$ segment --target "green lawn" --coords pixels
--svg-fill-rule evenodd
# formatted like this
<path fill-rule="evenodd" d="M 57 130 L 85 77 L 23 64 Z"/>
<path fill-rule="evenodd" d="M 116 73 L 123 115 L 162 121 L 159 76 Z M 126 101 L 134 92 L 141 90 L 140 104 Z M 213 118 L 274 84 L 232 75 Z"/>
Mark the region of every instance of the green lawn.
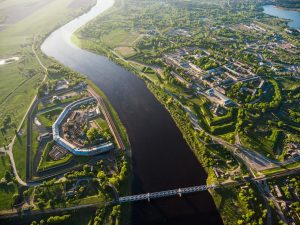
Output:
<path fill-rule="evenodd" d="M 32 154 L 33 152 L 32 156 L 32 160 L 34 159 L 38 149 L 40 141 L 39 143 L 37 140 L 37 139 L 40 133 L 35 129 L 37 128 L 33 128 L 32 133 L 32 152 L 33 150 Z"/>
<path fill-rule="evenodd" d="M 274 158 L 275 156 L 273 148 L 274 144 L 271 140 L 267 139 L 256 133 L 253 133 L 252 131 L 251 135 L 248 135 L 247 137 L 243 135 L 240 135 L 241 142 L 247 147 L 256 151 L 270 158 Z"/>
<path fill-rule="evenodd" d="M 43 113 L 39 114 L 37 117 L 40 122 L 45 126 L 47 127 L 51 127 L 59 115 L 62 111 L 64 109 L 60 108 L 55 108 L 53 109 L 52 109 Z"/>
<path fill-rule="evenodd" d="M 27 81 L 10 95 L 6 102 L 2 103 L 0 106 L 0 124 L 2 124 L 2 120 L 6 115 L 10 115 L 12 119 L 12 124 L 18 127 L 18 126 L 27 110 L 32 100 L 32 99 L 36 92 L 37 83 L 41 80 L 41 76 L 36 75 Z M 0 143 L 4 143 L 4 138 L 7 138 L 7 142 L 8 144 L 14 135 L 14 126 L 11 126 L 10 128 L 4 135 L 0 134 Z M 0 76 L 0 84 L 2 83 L 1 74 Z"/>
<path fill-rule="evenodd" d="M 6 115 L 12 115 L 14 125 L 18 126 L 30 103 L 37 92 L 37 88 L 41 81 L 44 75 L 44 71 L 38 63 L 33 53 L 31 48 L 34 42 L 35 36 L 35 44 L 37 51 L 39 45 L 47 34 L 59 26 L 85 11 L 96 1 L 94 0 L 86 0 L 83 4 L 79 4 L 75 7 L 69 7 L 73 0 L 53 0 L 41 7 L 31 12 L 31 7 L 25 7 L 28 4 L 33 5 L 39 2 L 39 0 L 2 0 L 0 9 L 11 11 L 13 7 L 24 7 L 24 12 L 25 16 L 5 27 L 0 33 L 0 59 L 17 56 L 21 59 L 11 64 L 4 65 L 0 67 L 0 127 L 3 119 Z M 12 125 L 4 136 L 0 134 L 0 143 L 5 142 L 5 138 L 9 140 L 14 136 L 14 128 Z M 43 57 L 43 62 L 49 63 L 52 61 Z"/>
<path fill-rule="evenodd" d="M 16 166 L 19 175 L 24 181 L 26 177 L 26 149 L 27 139 L 26 141 L 27 135 L 26 129 L 27 127 L 25 122 L 25 126 L 24 124 L 21 130 L 22 134 L 22 135 L 17 137 L 14 144 L 13 149 L 13 153 Z"/>
<path fill-rule="evenodd" d="M 55 107 L 59 107 L 60 104 L 65 104 L 70 103 L 84 97 L 84 94 L 79 94 L 74 96 L 73 96 L 69 98 L 66 98 L 62 100 L 58 103 L 53 102 L 53 103 L 44 104 L 40 103 L 38 105 L 38 110 L 51 110 L 57 108 Z"/>
<path fill-rule="evenodd" d="M 134 41 L 139 37 L 139 34 L 137 33 L 132 33 L 122 29 L 115 29 L 110 32 L 102 37 L 102 41 L 108 46 L 111 48 L 114 48 L 120 46 L 131 46 Z"/>
<path fill-rule="evenodd" d="M 89 204 L 100 203 L 101 205 L 101 201 L 102 203 L 105 202 L 106 198 L 105 200 L 105 196 L 102 195 L 104 194 L 99 193 L 99 195 L 91 196 L 89 196 L 80 200 L 80 204 Z"/>
<path fill-rule="evenodd" d="M 12 200 L 12 196 L 17 192 L 17 188 L 16 185 L 11 185 L 13 186 L 1 186 L 0 189 L 0 200 L 1 198 L 0 205 L 0 210 L 10 209 L 11 208 Z M 6 171 L 10 171 L 10 164 L 8 156 L 0 156 L 0 179 L 2 179 L 3 178 Z"/>
<path fill-rule="evenodd" d="M 0 205 L 0 210 L 10 209 L 13 202 L 12 198 L 15 193 L 17 193 L 18 190 L 16 185 L 14 184 L 11 186 L 0 187 L 0 200 L 1 198 Z"/>
<path fill-rule="evenodd" d="M 285 166 L 275 168 L 262 171 L 263 174 L 267 176 L 270 175 L 272 175 L 274 173 L 282 172 L 286 170 L 291 170 L 300 168 L 300 161 L 296 162 L 289 164 Z"/>
<path fill-rule="evenodd" d="M 128 135 L 126 130 L 119 118 L 118 114 L 117 113 L 109 102 L 107 98 L 103 92 L 93 83 L 91 81 L 87 80 L 87 83 L 103 98 L 106 104 L 107 108 L 108 109 L 111 116 L 118 130 L 119 131 L 123 141 L 126 147 L 129 148 L 130 146 Z"/>
<path fill-rule="evenodd" d="M 232 225 L 236 225 L 242 210 L 239 206 L 239 201 L 237 197 L 238 193 L 237 189 L 233 187 L 231 188 L 218 189 L 211 191 L 211 193 L 217 208 L 223 220 L 224 224 Z"/>
<path fill-rule="evenodd" d="M 300 83 L 299 80 L 291 78 L 285 79 L 287 78 L 281 78 L 283 79 L 278 79 L 278 83 L 284 88 L 282 89 L 289 90 L 293 90 L 299 87 L 300 87 Z"/>
<path fill-rule="evenodd" d="M 38 166 L 38 170 L 40 171 L 48 169 L 55 166 L 69 162 L 73 157 L 73 155 L 69 153 L 59 160 L 54 161 L 49 155 L 50 149 L 51 151 L 53 144 L 54 146 L 54 141 L 50 141 L 52 142 L 48 142 L 43 152 L 40 162 Z"/>
<path fill-rule="evenodd" d="M 2 176 L 3 178 L 6 171 L 10 171 L 10 164 L 8 156 L 0 156 L 0 178 L 1 180 Z"/>
<path fill-rule="evenodd" d="M 97 118 L 96 120 L 97 124 L 101 127 L 102 130 L 106 130 L 110 128 L 109 127 L 106 120 L 102 118 Z"/>

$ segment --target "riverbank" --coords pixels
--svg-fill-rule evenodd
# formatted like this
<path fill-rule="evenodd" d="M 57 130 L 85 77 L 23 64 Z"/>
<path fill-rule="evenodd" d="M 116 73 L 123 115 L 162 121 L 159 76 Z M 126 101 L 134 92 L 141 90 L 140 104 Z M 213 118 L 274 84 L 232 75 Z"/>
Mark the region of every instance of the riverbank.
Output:
<path fill-rule="evenodd" d="M 13 152 L 16 166 L 21 178 L 25 180 L 26 160 L 26 144 L 22 144 L 26 142 L 26 125 L 24 123 L 28 108 L 37 92 L 38 87 L 45 76 L 44 68 L 40 64 L 37 59 L 34 50 L 34 46 L 39 46 L 42 42 L 42 37 L 52 30 L 57 28 L 61 23 L 65 23 L 86 11 L 95 3 L 95 0 L 87 0 L 83 6 L 68 8 L 70 0 L 55 0 L 53 1 L 48 1 L 47 6 L 38 8 L 26 7 L 24 1 L 17 2 L 5 1 L 1 1 L 1 12 L 10 19 L 14 17 L 13 22 L 6 26 L 1 27 L 0 38 L 0 58 L 6 60 L 1 60 L 0 71 L 0 122 L 7 121 L 6 123 L 1 123 L 1 129 L 0 140 L 1 144 L 0 148 L 1 152 L 13 148 Z M 13 202 L 13 195 L 18 193 L 20 187 L 13 185 L 8 191 L 4 189 L 0 190 L 0 198 L 2 203 L 0 209 L 10 209 Z M 1 173 L 0 180 L 7 171 L 11 172 L 11 166 L 12 162 L 9 159 L 9 154 L 1 156 L 2 162 L 0 166 Z M 14 144 L 13 142 L 16 130 L 20 127 L 20 137 L 16 138 Z M 24 10 L 20 15 L 14 11 L 23 6 Z M 33 5 L 39 1 L 31 1 Z"/>
<path fill-rule="evenodd" d="M 116 125 L 118 131 L 121 135 L 121 137 L 124 143 L 126 148 L 119 151 L 125 151 L 126 153 L 126 161 L 128 164 L 128 170 L 127 175 L 125 180 L 123 180 L 119 189 L 119 195 L 124 196 L 132 195 L 131 194 L 132 172 L 132 155 L 131 148 L 128 135 L 126 129 L 122 123 L 117 113 L 113 107 L 110 103 L 106 95 L 98 88 L 96 84 L 95 84 L 90 80 L 87 79 L 86 81 L 93 89 L 104 100 L 104 104 L 105 104 L 113 120 Z M 122 224 L 127 225 L 131 224 L 130 223 L 131 205 L 129 204 L 124 204 L 126 205 L 121 205 L 121 218 Z"/>
<path fill-rule="evenodd" d="M 133 73 L 140 78 L 143 79 L 147 86 L 147 87 L 156 98 L 168 111 L 183 136 L 183 137 L 198 160 L 205 170 L 207 174 L 206 181 L 207 184 L 213 184 L 217 182 L 216 178 L 213 171 L 212 167 L 207 164 L 206 151 L 206 145 L 203 141 L 199 140 L 199 136 L 195 132 L 189 119 L 186 115 L 186 112 L 177 105 L 168 103 L 169 96 L 162 90 L 150 79 L 147 76 L 131 63 L 118 55 L 111 49 L 108 46 L 96 44 L 89 40 L 84 40 L 79 37 L 80 29 L 72 35 L 71 41 L 79 47 L 98 54 L 103 55 L 107 57 L 111 60 L 129 71 Z M 234 221 L 238 220 L 239 215 L 230 213 L 232 210 L 232 196 L 235 196 L 239 193 L 233 188 L 226 191 L 218 191 L 210 190 L 210 193 L 213 198 L 222 217 L 223 221 L 229 224 Z"/>
<path fill-rule="evenodd" d="M 286 23 L 290 28 L 299 29 L 300 27 L 299 23 L 300 21 L 300 10 L 282 7 L 277 5 L 264 5 L 263 7 L 264 11 L 263 12 L 269 15 L 274 16 L 287 21 L 287 23 Z"/>
<path fill-rule="evenodd" d="M 128 132 L 132 148 L 133 170 L 133 194 L 137 194 L 171 189 L 181 187 L 185 187 L 204 184 L 207 176 L 201 165 L 183 138 L 182 134 L 166 109 L 162 106 L 148 89 L 143 81 L 127 71 L 113 63 L 105 57 L 80 49 L 69 42 L 70 35 L 81 26 L 90 19 L 97 15 L 95 10 L 87 15 L 83 16 L 64 26 L 50 35 L 43 45 L 42 50 L 49 56 L 53 57 L 65 65 L 85 75 L 91 80 L 105 93 L 112 105 L 118 113 Z M 163 214 L 158 211 L 154 204 L 140 203 L 134 203 L 132 213 L 132 224 L 154 224 L 165 220 L 172 221 L 172 224 L 183 224 L 178 221 L 174 221 L 177 216 L 184 218 L 185 222 L 189 224 L 194 224 L 200 220 L 204 222 L 216 224 L 222 224 L 221 220 L 209 193 L 205 191 L 196 195 L 178 199 L 176 198 L 168 199 L 168 207 L 164 207 Z M 197 213 L 194 209 L 188 202 L 193 202 L 197 208 Z M 164 205 L 165 200 L 160 200 L 158 203 Z M 179 166 L 179 161 L 186 166 Z M 66 38 L 65 33 L 67 33 L 67 41 Z"/>
<path fill-rule="evenodd" d="M 29 63 L 36 63 L 30 66 L 32 70 L 38 69 L 41 74 L 46 76 L 40 77 L 39 78 L 37 73 L 34 77 L 37 77 L 38 81 L 37 83 L 31 79 L 32 84 L 34 88 L 29 87 L 22 84 L 22 88 L 26 89 L 25 94 L 29 89 L 32 95 L 36 95 L 38 89 L 40 84 L 43 84 L 43 81 L 47 80 L 46 71 L 42 71 L 47 67 L 56 61 L 44 55 L 39 49 L 44 40 L 49 34 L 50 28 L 44 25 L 43 29 L 47 27 L 46 32 L 37 30 L 35 35 L 38 35 L 33 38 L 33 42 L 29 45 L 30 49 L 28 52 L 28 57 L 22 56 L 21 60 L 23 65 L 22 69 L 26 70 L 27 61 L 29 60 Z M 18 170 L 23 172 L 26 166 L 24 162 L 26 158 L 26 153 L 25 148 L 26 144 L 26 133 L 23 133 L 28 129 L 22 128 L 20 134 L 22 131 L 22 138 L 24 145 L 20 146 L 14 145 L 14 153 Z M 110 102 L 106 102 L 106 106 L 107 105 L 112 115 L 114 121 L 116 121 L 117 126 L 119 129 L 126 144 L 126 148 L 128 153 L 128 157 L 127 161 L 130 161 L 130 146 L 128 138 L 126 131 L 124 127 L 121 123 L 119 118 L 117 114 L 109 103 Z M 63 14 L 64 22 L 77 16 L 90 9 L 93 6 L 89 4 L 93 1 L 89 2 L 90 3 L 85 2 L 84 7 L 80 7 L 80 13 L 73 8 L 72 7 L 72 12 L 74 17 L 70 16 L 65 13 Z M 127 181 L 122 182 L 122 194 L 128 194 L 130 191 L 131 178 L 126 177 Z M 18 104 L 14 101 L 10 102 L 10 105 L 14 104 L 18 105 L 19 112 L 23 117 L 21 108 L 27 108 L 26 102 L 24 98 L 21 98 L 23 104 Z M 41 65 L 41 61 L 35 61 L 38 55 L 46 66 Z M 9 170 L 7 166 L 1 164 L 0 166 L 4 166 L 2 171 Z M 1 72 L 5 70 L 6 68 L 11 69 L 8 64 L 6 67 L 2 67 Z M 13 114 L 14 118 L 14 123 L 18 123 L 19 121 L 15 119 L 15 109 Z M 8 108 L 8 102 L 0 106 L 6 107 L 7 110 L 10 106 Z M 54 28 L 50 25 L 51 29 L 52 29 L 55 29 L 61 25 L 55 25 Z M 27 95 L 23 94 L 22 97 L 25 97 L 31 100 Z M 10 200 L 14 199 L 11 197 L 13 193 L 9 193 Z M 25 178 L 25 173 L 22 173 L 22 177 Z M 6 112 L 1 112 L 1 117 Z M 56 23 L 56 20 L 50 22 Z M 9 208 L 10 207 L 13 203 L 9 204 Z M 28 21 L 28 25 L 32 22 Z M 13 63 L 18 67 L 17 63 Z M 93 85 L 91 81 L 89 85 Z M 62 5 L 66 2 L 61 2 Z M 99 89 L 97 93 L 101 92 Z M 47 14 L 43 14 L 44 17 Z M 52 12 L 51 10 L 48 12 Z M 33 55 L 31 51 L 33 51 Z M 26 59 L 24 63 L 24 59 Z M 18 88 L 21 86 L 20 84 Z M 2 197 L 2 191 L 1 194 Z"/>
<path fill-rule="evenodd" d="M 7 116 L 11 116 L 11 122 L 4 127 L 4 131 L 0 137 L 0 143 L 5 145 L 9 144 L 14 135 L 14 126 L 18 127 L 27 108 L 37 91 L 37 88 L 42 81 L 44 74 L 43 70 L 33 54 L 32 50 L 32 46 L 38 46 L 42 43 L 43 37 L 47 35 L 50 31 L 59 27 L 61 23 L 65 23 L 90 9 L 96 0 L 87 0 L 83 8 L 81 4 L 73 8 L 69 7 L 70 0 L 56 0 L 54 1 L 47 1 L 48 4 L 36 10 L 36 11 L 24 6 L 24 2 L 13 4 L 9 1 L 4 1 L 2 10 L 7 9 L 4 13 L 9 13 L 9 17 L 16 17 L 13 23 L 1 29 L 0 40 L 0 58 L 4 58 L 19 57 L 18 61 L 1 66 L 0 69 L 0 120 L 3 121 Z M 12 12 L 19 7 L 24 7 L 24 15 L 19 18 L 17 14 Z M 17 104 L 19 110 L 14 110 Z M 32 4 L 36 3 L 38 1 L 33 1 Z M 44 62 L 47 59 L 43 58 Z"/>
<path fill-rule="evenodd" d="M 300 12 L 300 8 L 290 8 L 282 6 L 276 6 L 276 8 L 289 11 L 293 11 Z"/>

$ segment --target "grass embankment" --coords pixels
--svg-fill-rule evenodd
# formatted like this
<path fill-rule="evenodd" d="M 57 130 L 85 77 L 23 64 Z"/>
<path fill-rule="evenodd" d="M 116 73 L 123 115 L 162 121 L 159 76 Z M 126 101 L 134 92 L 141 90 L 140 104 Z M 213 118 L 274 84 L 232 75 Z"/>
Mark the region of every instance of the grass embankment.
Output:
<path fill-rule="evenodd" d="M 239 219 L 240 213 L 240 209 L 237 203 L 238 201 L 238 193 L 236 189 L 237 188 L 231 187 L 233 188 L 228 187 L 230 188 L 218 189 L 210 191 L 216 205 L 216 206 L 222 217 L 224 224 L 230 224 L 234 225 L 237 224 L 237 220 Z"/>
<path fill-rule="evenodd" d="M 43 153 L 40 162 L 38 166 L 38 171 L 41 171 L 46 170 L 52 168 L 56 166 L 62 165 L 68 163 L 73 157 L 73 155 L 68 153 L 62 158 L 58 160 L 54 160 L 49 156 L 49 152 L 50 152 L 54 144 L 55 144 L 54 141 L 50 141 L 52 142 L 48 142 L 43 151 Z"/>
<path fill-rule="evenodd" d="M 0 187 L 0 200 L 1 198 L 0 205 L 0 211 L 2 210 L 6 210 L 11 208 L 13 204 L 13 195 L 17 193 L 18 192 L 18 188 L 17 188 L 16 184 L 13 184 L 8 186 L 2 187 Z"/>
<path fill-rule="evenodd" d="M 9 25 L 1 30 L 0 37 L 0 58 L 7 58 L 17 56 L 20 60 L 0 67 L 0 124 L 2 127 L 3 120 L 7 115 L 11 115 L 11 123 L 6 128 L 6 133 L 0 135 L 0 141 L 1 145 L 9 143 L 14 135 L 14 130 L 19 124 L 35 94 L 37 93 L 37 89 L 45 74 L 43 69 L 37 61 L 32 51 L 32 46 L 34 42 L 37 49 L 42 42 L 43 38 L 53 30 L 86 10 L 96 1 L 94 0 L 88 0 L 81 4 L 71 4 L 73 0 L 60 0 L 48 1 L 40 7 L 27 7 L 29 0 L 19 1 L 18 2 L 7 0 L 1 1 L 1 7 L 7 15 L 12 15 L 16 18 Z M 15 7 L 21 7 L 25 11 L 20 15 L 14 13 Z M 29 1 L 32 6 L 39 4 L 38 0 Z M 46 57 L 43 57 L 43 62 L 47 64 L 52 60 L 47 61 Z"/>
<path fill-rule="evenodd" d="M 0 205 L 0 211 L 3 210 L 11 208 L 11 206 L 13 202 L 12 198 L 15 193 L 17 192 L 17 188 L 15 184 L 9 186 L 5 185 L 0 185 L 0 200 L 1 198 Z M 6 171 L 10 171 L 10 165 L 8 156 L 0 156 L 0 178 L 1 180 L 4 176 Z"/>
<path fill-rule="evenodd" d="M 119 194 L 123 195 L 127 195 L 131 194 L 132 169 L 131 157 L 131 153 L 129 138 L 127 132 L 118 115 L 104 93 L 91 81 L 87 79 L 87 83 L 102 97 L 105 102 L 111 116 L 120 134 L 124 144 L 125 144 L 126 150 L 128 154 L 126 155 L 125 156 L 129 166 L 128 167 L 128 173 L 127 171 L 128 176 L 121 182 L 119 189 Z M 122 210 L 121 211 L 121 220 L 123 224 L 130 224 L 130 216 L 131 206 L 126 204 L 121 206 Z M 98 120 L 99 125 L 101 126 L 101 121 Z M 107 126 L 107 122 L 105 120 L 106 124 Z"/>
<path fill-rule="evenodd" d="M 51 127 L 59 115 L 62 111 L 64 109 L 60 108 L 54 108 L 56 109 L 52 109 L 48 111 L 44 112 L 40 114 L 39 113 L 37 117 L 39 121 L 40 122 L 46 127 Z"/>
<path fill-rule="evenodd" d="M 83 95 L 79 94 L 78 95 L 72 96 L 73 97 L 63 99 L 58 102 L 60 103 L 54 103 L 56 102 L 45 104 L 39 103 L 38 108 L 38 110 L 51 110 L 56 108 L 60 106 L 58 105 L 70 103 L 79 99 L 83 97 Z"/>
<path fill-rule="evenodd" d="M 264 175 L 269 176 L 275 173 L 276 173 L 292 170 L 299 169 L 300 167 L 300 161 L 292 163 L 291 163 L 285 166 L 281 166 L 276 168 L 269 169 L 267 170 L 261 171 Z"/>
<path fill-rule="evenodd" d="M 271 134 L 269 137 L 265 137 L 261 134 L 257 132 L 252 132 L 246 136 L 244 135 L 240 135 L 241 142 L 247 147 L 251 149 L 253 149 L 259 153 L 268 157 L 272 159 L 275 159 L 276 152 L 279 145 L 282 140 L 283 134 L 284 133 L 280 130 L 276 130 L 274 127 Z"/>
<path fill-rule="evenodd" d="M 106 96 L 93 82 L 89 80 L 87 80 L 87 83 L 102 97 L 105 102 L 111 116 L 119 132 L 126 147 L 128 150 L 130 147 L 130 145 L 128 136 L 127 132 L 120 119 L 117 113 L 111 104 Z"/>
<path fill-rule="evenodd" d="M 9 160 L 8 156 L 4 155 L 1 155 L 0 158 L 0 179 L 4 177 L 6 171 L 10 171 L 10 167 Z"/>
<path fill-rule="evenodd" d="M 27 123 L 24 123 L 21 129 L 21 135 L 18 135 L 16 139 L 15 140 L 13 148 L 14 161 L 15 161 L 16 168 L 20 177 L 24 180 L 25 180 L 26 176 L 26 154 L 27 136 Z"/>
<path fill-rule="evenodd" d="M 24 7 L 28 4 L 29 0 L 15 1 L 5 0 L 1 2 L 1 9 L 7 10 L 8 13 L 18 17 L 14 12 L 14 7 L 23 7 L 24 9 L 24 15 L 17 19 L 8 26 L 1 30 L 0 37 L 0 58 L 7 58 L 15 56 L 21 58 L 17 61 L 0 67 L 0 126 L 3 126 L 3 121 L 5 117 L 10 116 L 10 123 L 5 128 L 5 132 L 0 134 L 0 145 L 9 144 L 15 134 L 15 130 L 21 121 L 37 91 L 37 89 L 45 74 L 32 51 L 33 44 L 38 48 L 45 36 L 57 27 L 79 14 L 88 7 L 90 7 L 95 0 L 84 1 L 84 5 L 79 5 L 75 7 L 70 7 L 71 0 L 58 0 L 50 1 L 42 7 L 33 10 L 34 7 Z M 13 151 L 15 162 L 19 176 L 24 180 L 26 173 L 26 122 L 21 129 L 21 135 L 17 137 L 13 147 Z M 1 209 L 10 208 L 13 193 L 18 189 L 14 188 L 11 192 L 1 192 Z M 34 0 L 29 3 L 34 5 L 39 3 L 39 0 Z M 43 57 L 43 62 L 46 64 L 51 61 L 47 61 L 46 57 Z M 36 138 L 37 134 L 33 133 L 33 138 Z M 6 170 L 1 167 L 1 172 Z M 36 41 L 34 42 L 34 37 L 36 37 Z"/>

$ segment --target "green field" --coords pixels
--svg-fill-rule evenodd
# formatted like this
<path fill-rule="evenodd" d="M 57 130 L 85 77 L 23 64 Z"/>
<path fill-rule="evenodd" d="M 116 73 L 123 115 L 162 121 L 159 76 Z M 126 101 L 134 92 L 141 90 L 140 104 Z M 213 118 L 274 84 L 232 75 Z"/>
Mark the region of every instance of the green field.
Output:
<path fill-rule="evenodd" d="M 15 130 L 19 125 L 31 102 L 37 91 L 37 89 L 45 74 L 35 57 L 32 50 L 33 43 L 37 52 L 39 53 L 39 46 L 42 42 L 43 38 L 54 29 L 78 15 L 95 3 L 95 0 L 89 0 L 80 3 L 78 0 L 49 0 L 42 3 L 38 0 L 1 0 L 0 10 L 4 10 L 7 15 L 0 15 L 7 18 L 8 26 L 2 29 L 0 33 L 0 59 L 10 58 L 15 56 L 19 57 L 19 60 L 10 64 L 0 66 L 0 126 L 3 127 L 3 119 L 9 115 L 11 120 L 5 131 L 0 133 L 0 139 L 1 147 L 10 143 L 15 134 Z M 15 162 L 19 176 L 25 180 L 26 168 L 26 125 L 24 124 L 21 130 L 21 136 L 17 137 L 14 144 L 13 151 Z M 10 208 L 11 200 L 15 190 L 8 192 L 3 192 L 1 189 L 0 196 L 1 202 L 0 209 Z M 5 170 L 9 170 L 9 160 L 1 157 L 0 172 L 1 178 Z M 40 56 L 46 65 L 51 62 L 43 56 Z M 22 13 L 18 14 L 13 7 L 22 8 Z M 33 138 L 37 137 L 37 133 L 33 133 Z M 35 144 L 32 148 L 36 149 Z M 27 7 L 29 3 L 31 7 Z"/>
<path fill-rule="evenodd" d="M 105 130 L 109 129 L 108 125 L 105 119 L 101 118 L 97 118 L 96 121 L 99 126 L 100 126 L 101 130 Z"/>
<path fill-rule="evenodd" d="M 47 127 L 51 127 L 57 118 L 60 113 L 62 112 L 62 108 L 55 108 L 53 109 L 52 109 L 48 111 L 42 113 L 38 115 L 38 119 L 43 125 Z"/>
<path fill-rule="evenodd" d="M 53 145 L 54 145 L 54 141 L 50 141 L 52 142 L 48 142 L 43 152 L 40 162 L 38 166 L 38 171 L 42 171 L 50 168 L 53 167 L 69 162 L 73 157 L 73 155 L 72 154 L 68 154 L 64 156 L 64 157 L 59 160 L 54 161 L 49 155 L 49 151 L 51 150 Z"/>
<path fill-rule="evenodd" d="M 27 135 L 26 131 L 27 126 L 25 125 L 21 128 L 22 135 L 17 137 L 15 140 L 13 148 L 13 153 L 16 166 L 16 168 L 21 179 L 25 180 L 26 172 L 26 153 Z"/>
<path fill-rule="evenodd" d="M 103 92 L 93 83 L 91 81 L 87 80 L 87 82 L 104 100 L 111 116 L 118 130 L 119 131 L 123 141 L 126 147 L 126 148 L 130 148 L 130 145 L 128 135 L 126 130 L 119 118 L 118 114 L 117 113 L 109 102 L 107 98 Z"/>
<path fill-rule="evenodd" d="M 14 184 L 10 186 L 2 185 L 0 187 L 0 200 L 1 198 L 0 205 L 0 211 L 3 210 L 11 208 L 11 204 L 13 203 L 12 197 L 17 191 L 17 186 Z M 10 167 L 9 160 L 8 156 L 0 156 L 0 179 L 2 179 L 3 178 L 6 171 L 11 171 Z"/>
<path fill-rule="evenodd" d="M 91 5 L 95 3 L 95 0 L 80 1 L 76 0 L 49 0 L 41 2 L 37 0 L 23 0 L 19 1 L 3 0 L 0 7 L 5 13 L 2 17 L 7 17 L 7 21 L 3 21 L 10 25 L 2 29 L 0 33 L 0 59 L 4 59 L 16 56 L 21 59 L 10 64 L 0 66 L 0 127 L 4 118 L 7 114 L 12 116 L 12 121 L 9 127 L 8 126 L 4 135 L 0 134 L 0 143 L 9 143 L 14 133 L 14 126 L 18 126 L 35 94 L 40 83 L 45 75 L 43 70 L 37 61 L 32 51 L 33 43 L 37 51 L 39 51 L 39 46 L 44 38 L 53 30 L 78 15 L 87 10 Z M 42 60 L 46 65 L 52 61 L 42 56 Z M 22 13 L 18 14 L 15 10 L 22 8 Z"/>
<path fill-rule="evenodd" d="M 39 103 L 38 106 L 38 110 L 49 110 L 49 111 L 58 107 L 60 106 L 58 105 L 70 103 L 84 97 L 86 95 L 84 94 L 79 94 L 74 96 L 73 96 L 69 98 L 64 98 L 66 99 L 61 100 L 57 103 L 58 102 L 46 103 L 48 104 Z"/>
<path fill-rule="evenodd" d="M 10 171 L 10 167 L 9 160 L 8 156 L 1 155 L 0 158 L 0 179 L 2 179 L 3 178 L 6 171 Z"/>
<path fill-rule="evenodd" d="M 291 170 L 299 169 L 300 167 L 300 162 L 298 162 L 300 161 L 289 164 L 286 166 L 282 166 L 275 168 L 270 169 L 262 171 L 263 174 L 267 176 L 271 175 L 275 173 L 282 172 L 286 171 Z"/>
<path fill-rule="evenodd" d="M 119 46 L 131 46 L 131 43 L 135 41 L 139 36 L 139 34 L 137 33 L 131 33 L 122 29 L 118 29 L 112 31 L 106 35 L 104 35 L 102 40 L 106 45 L 111 47 L 112 48 Z"/>
<path fill-rule="evenodd" d="M 1 198 L 0 205 L 0 211 L 3 210 L 11 208 L 12 200 L 12 196 L 17 192 L 17 188 L 15 184 L 11 186 L 3 186 L 5 185 L 0 186 L 0 200 Z M 0 156 L 0 179 L 2 179 L 3 178 L 6 171 L 11 171 L 10 166 L 9 160 L 8 156 Z"/>
<path fill-rule="evenodd" d="M 10 209 L 13 203 L 13 196 L 16 192 L 17 194 L 17 187 L 14 183 L 12 186 L 0 187 L 0 200 L 1 198 L 0 205 L 0 210 L 3 210 Z"/>

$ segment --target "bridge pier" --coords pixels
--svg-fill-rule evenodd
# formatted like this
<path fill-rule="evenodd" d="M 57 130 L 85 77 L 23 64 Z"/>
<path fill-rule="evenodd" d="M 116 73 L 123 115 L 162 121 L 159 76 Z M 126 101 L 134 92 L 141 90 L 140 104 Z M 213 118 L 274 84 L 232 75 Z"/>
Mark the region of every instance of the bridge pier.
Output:
<path fill-rule="evenodd" d="M 180 188 L 179 187 L 178 192 L 179 197 L 182 197 L 182 192 Z"/>
<path fill-rule="evenodd" d="M 148 202 L 150 202 L 150 193 L 148 193 L 147 196 Z"/>

